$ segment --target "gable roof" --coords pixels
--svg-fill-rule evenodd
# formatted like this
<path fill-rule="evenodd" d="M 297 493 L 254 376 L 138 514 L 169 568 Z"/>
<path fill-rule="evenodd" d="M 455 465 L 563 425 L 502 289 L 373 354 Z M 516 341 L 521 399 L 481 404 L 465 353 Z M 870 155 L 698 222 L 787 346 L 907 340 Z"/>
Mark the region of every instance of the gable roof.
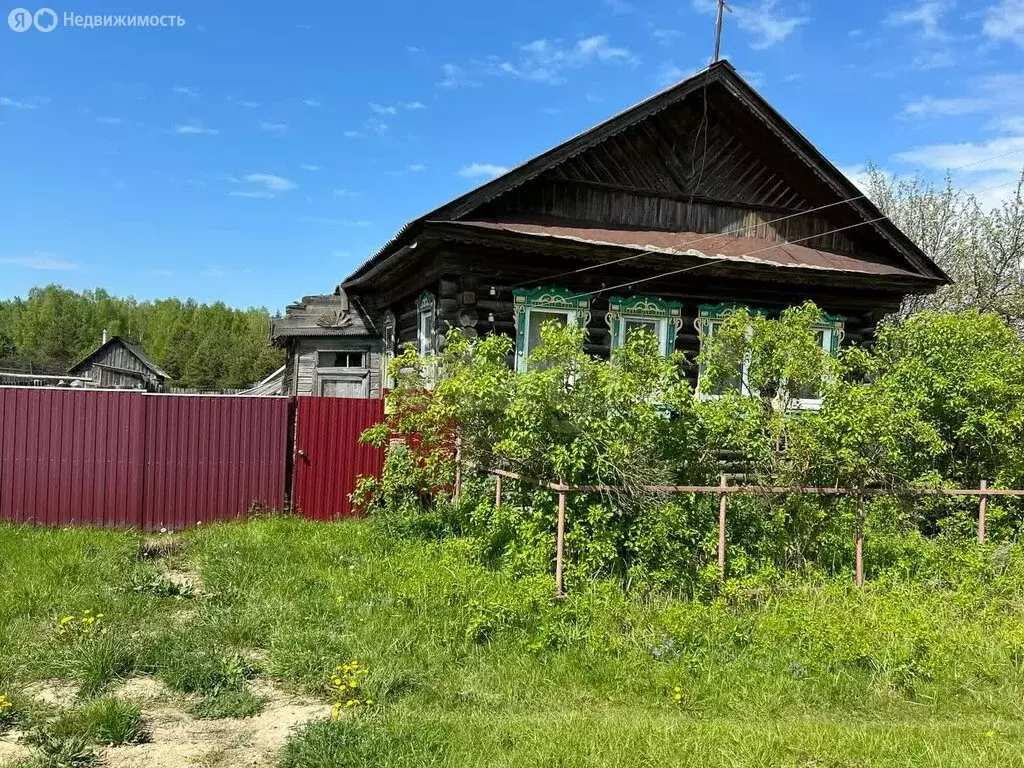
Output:
<path fill-rule="evenodd" d="M 116 335 L 109 338 L 106 342 L 101 344 L 68 370 L 68 373 L 73 373 L 90 363 L 105 350 L 116 344 L 122 346 L 148 370 L 161 379 L 171 379 L 170 375 L 152 361 L 136 343 L 128 341 Z"/>
<path fill-rule="evenodd" d="M 840 171 L 743 79 L 729 62 L 722 60 L 522 164 L 408 223 L 387 243 L 341 283 L 342 287 L 360 281 L 370 270 L 410 242 L 428 221 L 455 221 L 466 217 L 476 209 L 614 135 L 622 132 L 651 116 L 714 84 L 719 84 L 753 117 L 804 163 L 807 168 L 836 195 L 834 202 L 844 201 L 857 217 L 884 239 L 917 275 L 936 283 L 949 283 L 949 278 L 918 246 L 897 227 Z"/>

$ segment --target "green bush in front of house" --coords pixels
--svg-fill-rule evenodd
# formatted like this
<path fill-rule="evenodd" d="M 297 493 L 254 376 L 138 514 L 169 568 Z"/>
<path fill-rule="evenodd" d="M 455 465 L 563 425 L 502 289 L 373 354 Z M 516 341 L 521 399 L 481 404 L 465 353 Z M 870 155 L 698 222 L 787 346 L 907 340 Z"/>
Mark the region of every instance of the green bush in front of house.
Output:
<path fill-rule="evenodd" d="M 1024 487 L 1024 342 L 999 318 L 991 315 L 922 313 L 899 325 L 882 326 L 874 349 L 849 348 L 832 357 L 815 337 L 824 315 L 809 303 L 770 318 L 740 308 L 727 316 L 704 345 L 697 361 L 661 356 L 654 336 L 636 331 L 609 361 L 586 355 L 582 329 L 547 325 L 524 373 L 510 371 L 511 340 L 499 335 L 468 341 L 453 332 L 442 353 L 425 360 L 410 348 L 393 363 L 397 386 L 389 396 L 387 422 L 369 431 L 363 439 L 388 448 L 383 477 L 360 485 L 359 501 L 395 530 L 429 538 L 469 536 L 482 559 L 523 575 L 551 568 L 557 495 L 542 485 L 553 482 L 614 487 L 600 492 L 571 494 L 566 540 L 569 581 L 614 576 L 633 586 L 698 593 L 716 581 L 717 497 L 650 493 L 646 485 L 716 485 L 723 460 L 751 484 L 888 489 L 976 487 L 983 476 L 1007 487 Z M 853 532 L 859 518 L 872 542 L 865 555 L 870 573 L 879 573 L 914 548 L 915 536 L 972 536 L 977 500 L 947 497 L 822 497 L 762 494 L 729 498 L 729 574 L 755 584 L 792 570 L 825 575 L 846 572 L 852 565 Z M 1013 540 L 1023 519 L 1021 502 L 992 500 L 989 531 L 996 540 Z M 494 480 L 482 472 L 493 467 L 517 472 L 529 482 L 505 480 L 502 508 L 494 505 Z M 700 391 L 695 395 L 685 373 L 693 361 L 701 367 Z M 818 410 L 793 410 L 811 395 L 822 400 Z M 745 395 L 721 385 L 742 375 Z M 464 489 L 460 499 L 452 498 L 458 469 Z"/>

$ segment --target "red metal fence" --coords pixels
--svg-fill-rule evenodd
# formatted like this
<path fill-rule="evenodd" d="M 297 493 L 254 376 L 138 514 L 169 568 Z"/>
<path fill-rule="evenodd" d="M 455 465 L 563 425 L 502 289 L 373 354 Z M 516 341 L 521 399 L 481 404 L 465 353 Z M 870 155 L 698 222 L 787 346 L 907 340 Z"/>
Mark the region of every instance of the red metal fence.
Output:
<path fill-rule="evenodd" d="M 288 398 L 150 395 L 140 393 L 59 389 L 0 388 L 0 519 L 47 525 L 83 524 L 178 529 L 201 522 L 245 516 L 256 505 L 271 509 L 283 509 L 286 499 L 289 439 L 291 433 L 290 404 Z M 324 424 L 319 429 L 353 441 L 352 427 Z M 321 465 L 321 472 L 345 475 L 346 467 Z"/>
<path fill-rule="evenodd" d="M 306 517 L 325 519 L 352 514 L 349 496 L 359 475 L 379 476 L 383 465 L 383 452 L 379 449 L 358 443 L 358 439 L 364 430 L 383 421 L 383 400 L 315 397 L 299 397 L 298 401 L 292 500 L 293 507 Z"/>

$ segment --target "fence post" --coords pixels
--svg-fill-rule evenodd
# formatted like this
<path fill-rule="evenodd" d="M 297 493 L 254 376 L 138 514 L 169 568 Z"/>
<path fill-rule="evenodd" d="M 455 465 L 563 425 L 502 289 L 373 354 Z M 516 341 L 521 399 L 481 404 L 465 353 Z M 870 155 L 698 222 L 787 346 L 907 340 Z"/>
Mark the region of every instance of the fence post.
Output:
<path fill-rule="evenodd" d="M 726 524 L 727 500 L 727 494 L 721 493 L 719 496 L 719 518 L 718 541 L 718 570 L 720 579 L 724 581 L 725 577 Z M 727 480 L 724 472 L 720 478 L 720 487 L 727 487 Z"/>
<path fill-rule="evenodd" d="M 984 544 L 986 533 L 986 518 L 988 498 L 987 493 L 988 483 L 987 479 L 981 479 L 980 486 L 981 494 L 979 504 L 977 537 L 978 543 Z"/>
<path fill-rule="evenodd" d="M 558 509 L 556 543 L 556 572 L 555 576 L 556 586 L 556 599 L 564 598 L 563 568 L 564 546 L 564 536 L 566 501 L 566 494 L 564 480 L 560 479 L 559 483 L 558 500 Z"/>
<path fill-rule="evenodd" d="M 863 587 L 864 580 L 863 557 L 864 524 L 863 507 L 863 498 L 858 495 L 856 518 L 855 543 L 855 585 L 859 588 Z"/>
<path fill-rule="evenodd" d="M 501 475 L 496 475 L 495 509 L 500 509 L 502 501 L 502 479 L 503 479 Z"/>
<path fill-rule="evenodd" d="M 457 437 L 455 443 L 455 460 L 456 466 L 455 471 L 454 492 L 454 496 L 457 500 L 461 498 L 462 473 L 461 462 L 461 437 Z"/>

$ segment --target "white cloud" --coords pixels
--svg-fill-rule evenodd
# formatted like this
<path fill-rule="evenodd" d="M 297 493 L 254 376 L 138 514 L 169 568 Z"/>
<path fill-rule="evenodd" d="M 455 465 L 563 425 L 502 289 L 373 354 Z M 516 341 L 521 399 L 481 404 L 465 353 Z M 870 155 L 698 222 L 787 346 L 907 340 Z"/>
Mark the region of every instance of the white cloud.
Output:
<path fill-rule="evenodd" d="M 942 21 L 949 4 L 946 0 L 919 0 L 916 6 L 890 12 L 886 18 L 886 23 L 891 26 L 916 26 L 921 37 L 928 39 L 938 40 L 945 39 L 947 35 L 942 28 Z"/>
<path fill-rule="evenodd" d="M 314 172 L 321 170 L 321 166 L 313 164 L 308 164 L 304 163 L 300 164 L 300 168 L 307 171 Z"/>
<path fill-rule="evenodd" d="M 191 119 L 185 123 L 174 126 L 173 132 L 182 135 L 215 135 L 219 133 L 218 129 L 209 128 L 204 125 L 202 121 Z"/>
<path fill-rule="evenodd" d="M 1022 164 L 1021 153 L 1024 153 L 1024 135 L 998 137 L 984 143 L 969 142 L 950 144 L 938 144 L 919 146 L 895 155 L 894 159 L 906 164 L 915 165 L 932 170 L 961 169 L 968 166 L 972 174 L 997 171 L 1019 173 Z"/>
<path fill-rule="evenodd" d="M 233 98 L 229 97 L 230 101 L 239 106 L 252 109 L 258 108 L 261 105 L 257 102 L 249 100 L 237 100 Z"/>
<path fill-rule="evenodd" d="M 424 51 L 423 47 L 413 46 L 407 46 L 407 51 L 411 53 L 420 53 Z"/>
<path fill-rule="evenodd" d="M 970 82 L 970 95 L 955 97 L 937 98 L 927 95 L 907 103 L 902 111 L 905 116 L 924 118 L 959 116 L 978 112 L 991 111 L 1012 115 L 1024 107 L 1024 73 L 1013 72 L 989 75 L 975 79 Z"/>
<path fill-rule="evenodd" d="M 96 118 L 96 122 L 101 124 L 108 125 L 118 125 L 122 123 L 123 119 L 119 117 L 106 117 L 102 116 Z"/>
<path fill-rule="evenodd" d="M 174 86 L 172 89 L 173 92 L 182 95 L 188 96 L 192 98 L 199 98 L 200 96 L 199 92 L 196 91 L 189 87 L 183 86 Z"/>
<path fill-rule="evenodd" d="M 1024 0 L 1002 0 L 989 8 L 983 26 L 983 31 L 990 38 L 996 41 L 1011 41 L 1017 45 L 1024 47 Z"/>
<path fill-rule="evenodd" d="M 1006 116 L 997 119 L 990 127 L 997 131 L 1008 133 L 1013 133 L 1024 134 L 1024 116 L 1020 115 Z"/>
<path fill-rule="evenodd" d="M 337 188 L 332 190 L 333 195 L 336 197 L 354 197 L 358 195 L 358 193 L 345 188 Z"/>
<path fill-rule="evenodd" d="M 261 130 L 273 133 L 283 133 L 287 128 L 287 124 L 282 122 L 276 122 L 262 121 L 259 126 Z"/>
<path fill-rule="evenodd" d="M 370 103 L 369 106 L 372 112 L 379 115 L 393 115 L 397 113 L 397 107 L 390 105 L 383 105 L 376 103 Z"/>
<path fill-rule="evenodd" d="M 442 78 L 438 83 L 439 86 L 448 88 L 461 87 L 474 87 L 480 84 L 468 77 L 464 69 L 454 64 L 446 63 L 442 65 Z"/>
<path fill-rule="evenodd" d="M 910 65 L 912 69 L 923 70 L 928 70 L 952 67 L 955 63 L 952 54 L 946 49 L 916 55 L 912 60 Z"/>
<path fill-rule="evenodd" d="M 264 173 L 252 173 L 243 177 L 243 181 L 264 186 L 269 190 L 276 191 L 288 191 L 296 188 L 297 186 L 293 181 L 276 175 Z"/>
<path fill-rule="evenodd" d="M 204 277 L 210 277 L 215 278 L 225 276 L 225 270 L 218 266 L 212 266 L 200 271 L 199 274 Z"/>
<path fill-rule="evenodd" d="M 756 5 L 742 5 L 730 4 L 732 15 L 738 27 L 754 38 L 750 45 L 755 50 L 767 49 L 785 40 L 799 27 L 811 21 L 808 16 L 790 15 L 778 8 L 779 0 L 762 0 Z M 712 0 L 692 0 L 692 5 L 697 12 L 717 13 L 717 3 Z"/>
<path fill-rule="evenodd" d="M 662 64 L 657 76 L 657 80 L 660 86 L 667 87 L 676 83 L 684 79 L 693 74 L 695 70 L 691 69 L 684 69 L 678 66 L 672 61 L 667 61 Z"/>
<path fill-rule="evenodd" d="M 81 265 L 58 258 L 53 254 L 41 251 L 37 251 L 29 255 L 20 257 L 0 258 L 0 264 L 28 269 L 44 271 L 78 271 Z"/>
<path fill-rule="evenodd" d="M 407 103 L 403 105 L 405 110 L 418 110 L 425 109 L 426 105 L 419 101 L 413 101 Z"/>
<path fill-rule="evenodd" d="M 41 97 L 36 97 L 23 101 L 17 100 L 7 97 L 0 97 L 0 105 L 17 109 L 25 109 L 30 110 L 37 109 L 50 101 Z"/>
<path fill-rule="evenodd" d="M 511 76 L 539 83 L 556 84 L 564 82 L 568 71 L 594 62 L 611 63 L 634 63 L 638 60 L 628 49 L 611 45 L 608 35 L 595 35 L 578 40 L 574 46 L 566 47 L 556 40 L 537 39 L 521 47 L 519 57 L 513 61 L 494 56 L 487 57 L 486 65 L 490 74 Z"/>
<path fill-rule="evenodd" d="M 458 170 L 458 175 L 467 178 L 473 178 L 485 176 L 492 178 L 508 172 L 508 167 L 487 163 L 479 163 L 475 162 Z"/>
<path fill-rule="evenodd" d="M 929 96 L 925 96 L 909 103 L 904 106 L 903 115 L 918 117 L 946 117 L 964 115 L 982 110 L 986 107 L 988 102 L 983 99 L 971 97 L 949 98 L 936 98 Z"/>
<path fill-rule="evenodd" d="M 681 34 L 678 30 L 662 28 L 651 28 L 650 33 L 657 43 L 664 46 L 672 45 Z"/>
<path fill-rule="evenodd" d="M 843 166 L 838 169 L 862 192 L 867 192 L 869 177 L 866 166 L 862 164 L 851 166 Z"/>
<path fill-rule="evenodd" d="M 411 164 L 406 167 L 409 172 L 421 172 L 426 170 L 426 165 L 419 163 L 414 163 L 416 164 Z"/>
<path fill-rule="evenodd" d="M 356 130 L 347 130 L 343 132 L 343 136 L 347 138 L 352 138 L 360 136 L 362 134 Z"/>
<path fill-rule="evenodd" d="M 306 106 L 311 107 L 318 107 L 322 106 L 322 102 L 320 100 L 311 98 L 302 99 L 302 103 Z"/>

